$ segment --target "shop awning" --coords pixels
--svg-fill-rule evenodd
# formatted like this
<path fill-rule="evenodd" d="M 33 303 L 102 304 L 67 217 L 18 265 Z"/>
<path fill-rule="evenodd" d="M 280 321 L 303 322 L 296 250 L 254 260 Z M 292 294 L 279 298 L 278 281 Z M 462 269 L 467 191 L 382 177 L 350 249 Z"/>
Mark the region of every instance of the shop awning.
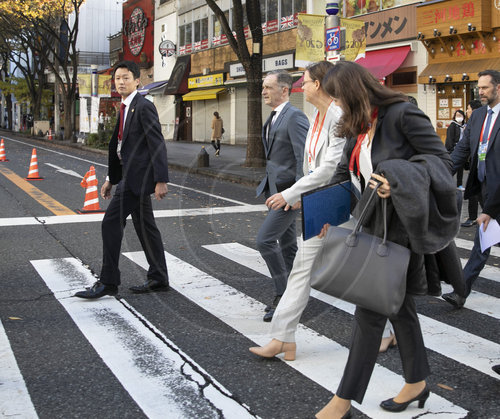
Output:
<path fill-rule="evenodd" d="M 163 93 L 166 95 L 184 94 L 188 92 L 188 76 L 190 71 L 191 55 L 187 55 L 185 56 L 179 56 L 177 59 L 168 82 L 166 85 Z"/>
<path fill-rule="evenodd" d="M 402 46 L 398 47 L 371 51 L 366 51 L 364 58 L 360 58 L 356 62 L 369 70 L 376 78 L 380 80 L 389 75 L 399 68 L 406 58 L 411 48 L 410 46 Z"/>
<path fill-rule="evenodd" d="M 429 84 L 429 76 L 436 79 L 435 83 L 443 83 L 447 74 L 452 78 L 451 83 L 455 83 L 465 81 L 477 81 L 478 79 L 477 73 L 487 69 L 500 69 L 500 58 L 493 58 L 491 59 L 463 60 L 459 62 L 453 61 L 454 62 L 437 63 L 429 64 L 418 77 L 418 82 L 422 84 Z M 464 72 L 468 78 L 468 80 L 462 80 Z"/>
<path fill-rule="evenodd" d="M 168 80 L 164 80 L 166 81 L 159 81 L 148 84 L 145 86 L 139 89 L 138 88 L 138 93 L 140 93 L 142 95 L 146 95 L 151 93 L 152 89 L 159 88 L 167 84 Z"/>
<path fill-rule="evenodd" d="M 304 79 L 304 73 L 297 81 L 292 84 L 292 93 L 297 92 L 303 92 L 302 83 Z"/>
<path fill-rule="evenodd" d="M 182 96 L 184 102 L 185 101 L 192 101 L 199 100 L 216 99 L 217 95 L 226 90 L 225 88 L 214 88 L 212 89 L 194 90 Z"/>

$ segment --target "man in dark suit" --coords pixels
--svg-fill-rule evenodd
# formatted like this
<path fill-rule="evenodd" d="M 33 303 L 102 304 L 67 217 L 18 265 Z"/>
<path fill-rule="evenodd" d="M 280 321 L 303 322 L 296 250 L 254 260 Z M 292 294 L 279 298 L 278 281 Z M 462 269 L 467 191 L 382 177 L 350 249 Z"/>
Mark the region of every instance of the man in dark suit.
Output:
<path fill-rule="evenodd" d="M 484 106 L 474 111 L 468 123 L 462 139 L 456 146 L 451 156 L 454 164 L 453 171 L 463 166 L 470 156 L 471 165 L 464 195 L 464 199 L 479 194 L 482 212 L 477 218 L 478 228 L 468 262 L 465 266 L 463 272 L 466 286 L 465 295 L 462 296 L 455 292 L 449 293 L 442 296 L 446 301 L 458 308 L 463 307 L 474 283 L 487 261 L 490 250 L 481 251 L 479 235 L 479 228 L 487 229 L 489 222 L 493 219 L 500 220 L 500 118 L 497 117 L 500 111 L 500 72 L 495 70 L 486 70 L 478 73 L 478 89 L 481 102 Z"/>
<path fill-rule="evenodd" d="M 114 72 L 115 86 L 122 98 L 118 121 L 109 144 L 108 176 L 101 189 L 101 195 L 105 200 L 111 197 L 112 185 L 117 185 L 114 195 L 107 209 L 102 222 L 103 261 L 100 279 L 91 287 L 74 295 L 81 298 L 93 299 L 108 295 L 116 295 L 120 281 L 120 272 L 118 266 L 122 239 L 127 216 L 131 215 L 134 227 L 149 264 L 147 280 L 144 284 L 130 288 L 135 294 L 168 289 L 168 276 L 162 239 L 154 219 L 150 195 L 154 193 L 156 199 L 160 200 L 167 195 L 168 172 L 166 148 L 155 106 L 136 92 L 139 84 L 140 71 L 136 63 L 124 61 L 116 65 Z"/>
<path fill-rule="evenodd" d="M 268 73 L 263 83 L 262 95 L 265 103 L 273 109 L 262 130 L 262 136 L 266 159 L 266 174 L 256 190 L 257 196 L 264 194 L 267 198 L 290 187 L 303 175 L 302 168 L 305 141 L 309 125 L 308 119 L 303 112 L 289 104 L 289 97 L 292 86 L 292 78 L 286 71 L 277 70 Z M 284 209 L 273 210 L 271 200 L 271 206 L 264 222 L 257 235 L 257 247 L 268 267 L 274 282 L 275 292 L 274 300 L 267 308 L 263 321 L 271 322 L 275 310 L 286 288 L 288 276 L 291 271 L 297 248 L 295 219 L 297 214 L 296 210 L 283 211 Z"/>

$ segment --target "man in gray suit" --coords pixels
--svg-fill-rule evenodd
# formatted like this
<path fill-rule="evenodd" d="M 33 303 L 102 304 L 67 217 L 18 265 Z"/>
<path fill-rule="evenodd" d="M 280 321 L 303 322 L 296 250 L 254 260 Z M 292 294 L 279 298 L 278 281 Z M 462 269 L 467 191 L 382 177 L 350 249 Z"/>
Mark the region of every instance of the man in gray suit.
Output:
<path fill-rule="evenodd" d="M 305 114 L 288 103 L 292 85 L 292 78 L 286 71 L 276 70 L 268 73 L 263 83 L 262 95 L 265 103 L 273 109 L 263 128 L 262 135 L 266 159 L 266 175 L 257 188 L 257 196 L 264 194 L 266 198 L 290 187 L 303 175 L 302 168 L 303 156 L 306 136 L 309 128 L 309 122 Z M 275 294 L 273 302 L 266 307 L 266 313 L 263 319 L 266 323 L 271 321 L 278 303 L 286 288 L 288 276 L 291 270 L 297 249 L 296 230 L 295 222 L 297 211 L 280 209 L 274 210 L 270 208 L 267 216 L 257 235 L 257 247 L 268 267 L 274 282 Z"/>

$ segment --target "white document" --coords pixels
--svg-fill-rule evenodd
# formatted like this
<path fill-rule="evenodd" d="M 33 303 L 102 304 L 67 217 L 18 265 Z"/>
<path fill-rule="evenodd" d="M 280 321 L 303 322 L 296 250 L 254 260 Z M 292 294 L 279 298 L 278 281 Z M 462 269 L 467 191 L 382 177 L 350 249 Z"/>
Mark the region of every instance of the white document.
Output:
<path fill-rule="evenodd" d="M 485 232 L 483 231 L 484 223 L 479 227 L 480 240 L 481 250 L 483 252 L 487 249 L 496 244 L 500 242 L 500 226 L 495 219 L 491 219 Z"/>

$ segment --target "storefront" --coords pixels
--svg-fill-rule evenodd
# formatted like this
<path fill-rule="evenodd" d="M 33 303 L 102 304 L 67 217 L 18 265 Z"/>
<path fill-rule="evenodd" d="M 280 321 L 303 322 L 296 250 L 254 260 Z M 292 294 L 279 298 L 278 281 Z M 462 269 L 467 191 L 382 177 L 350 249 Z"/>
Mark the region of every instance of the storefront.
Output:
<path fill-rule="evenodd" d="M 465 111 L 469 100 L 478 99 L 477 85 L 478 73 L 483 70 L 500 68 L 500 40 L 500 5 L 491 0 L 470 1 L 462 0 L 446 0 L 438 2 L 425 3 L 417 7 L 417 35 L 428 55 L 428 65 L 419 75 L 418 80 L 424 87 L 430 103 L 433 105 L 428 114 L 435 123 L 437 131 L 443 141 L 455 110 L 460 109 Z"/>

